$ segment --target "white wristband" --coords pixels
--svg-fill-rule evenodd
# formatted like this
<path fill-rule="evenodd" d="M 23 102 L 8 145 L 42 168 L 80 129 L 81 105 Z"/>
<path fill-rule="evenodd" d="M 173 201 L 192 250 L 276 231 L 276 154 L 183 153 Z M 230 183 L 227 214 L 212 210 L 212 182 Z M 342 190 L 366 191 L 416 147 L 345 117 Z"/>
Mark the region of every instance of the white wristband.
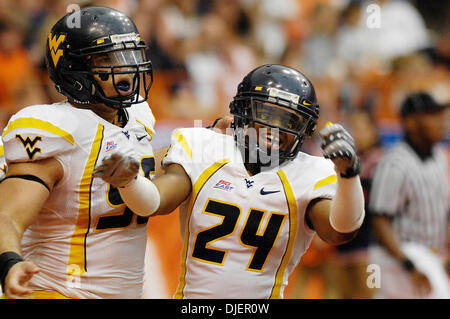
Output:
<path fill-rule="evenodd" d="M 118 188 L 121 196 L 127 206 L 136 214 L 142 216 L 148 216 L 156 212 L 160 205 L 160 195 L 158 190 L 154 183 L 148 179 L 139 175 L 124 187 Z"/>
<path fill-rule="evenodd" d="M 335 197 L 332 202 L 329 220 L 333 229 L 341 233 L 347 233 L 352 232 L 360 228 L 364 220 L 365 215 L 364 204 L 364 196 L 360 181 L 358 176 L 352 178 L 346 179 L 338 177 L 338 188 Z"/>

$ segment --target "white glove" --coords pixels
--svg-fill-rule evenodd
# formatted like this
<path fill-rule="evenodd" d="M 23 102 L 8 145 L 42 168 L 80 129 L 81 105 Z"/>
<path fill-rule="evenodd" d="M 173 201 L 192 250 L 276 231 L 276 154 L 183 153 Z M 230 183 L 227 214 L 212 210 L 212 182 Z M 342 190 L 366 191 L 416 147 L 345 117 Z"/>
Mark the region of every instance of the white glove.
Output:
<path fill-rule="evenodd" d="M 119 189 L 120 196 L 128 207 L 136 214 L 142 216 L 149 216 L 157 211 L 160 204 L 160 195 L 158 190 L 151 180 L 138 175 L 139 169 L 139 163 L 133 158 L 118 152 L 104 158 L 102 162 L 94 171 L 94 177 L 100 177 L 106 182 Z"/>
<path fill-rule="evenodd" d="M 136 178 L 139 171 L 139 165 L 138 161 L 131 157 L 119 152 L 116 152 L 104 158 L 101 164 L 95 168 L 93 176 L 96 177 L 100 177 L 106 182 L 117 188 L 123 187 L 130 183 L 134 179 Z"/>

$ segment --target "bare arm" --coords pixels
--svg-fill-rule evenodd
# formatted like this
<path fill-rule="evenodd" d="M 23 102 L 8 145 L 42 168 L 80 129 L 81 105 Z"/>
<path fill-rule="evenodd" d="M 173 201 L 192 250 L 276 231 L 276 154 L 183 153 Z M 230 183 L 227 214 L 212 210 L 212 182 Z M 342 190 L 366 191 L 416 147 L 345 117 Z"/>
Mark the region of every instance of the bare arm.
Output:
<path fill-rule="evenodd" d="M 26 229 L 35 219 L 41 208 L 49 196 L 49 191 L 44 186 L 37 182 L 16 178 L 9 178 L 0 183 L 0 222 L 0 253 L 7 251 L 14 251 L 21 254 L 20 240 L 23 233 Z M 62 168 L 56 160 L 52 159 L 48 159 L 30 163 L 14 163 L 9 165 L 7 176 L 27 174 L 37 176 L 47 184 L 51 189 L 62 176 Z"/>
<path fill-rule="evenodd" d="M 306 213 L 306 219 L 322 240 L 332 244 L 341 244 L 350 240 L 354 237 L 361 226 L 365 215 L 364 208 L 364 197 L 359 177 L 360 167 L 359 159 L 356 154 L 356 149 L 353 139 L 341 125 L 337 124 L 330 124 L 319 132 L 323 140 L 322 147 L 324 151 L 324 156 L 332 160 L 335 166 L 335 170 L 337 175 L 337 187 L 335 197 L 331 200 L 313 200 L 308 207 Z"/>
<path fill-rule="evenodd" d="M 337 245 L 345 243 L 353 239 L 356 235 L 359 229 L 348 233 L 342 233 L 337 231 L 331 226 L 330 219 L 330 214 L 332 203 L 332 201 L 328 199 L 319 199 L 321 200 L 314 201 L 309 205 L 306 214 L 306 221 L 310 227 L 316 231 L 318 236 L 324 241 L 330 244 Z"/>
<path fill-rule="evenodd" d="M 48 189 L 43 185 L 37 182 L 16 178 L 9 178 L 0 183 L 0 230 L 0 254 L 7 252 L 13 252 L 21 256 L 21 246 L 20 241 L 27 227 L 33 223 L 49 195 Z M 62 178 L 63 170 L 59 163 L 53 159 L 49 159 L 30 163 L 14 163 L 9 166 L 7 176 L 20 175 L 28 174 L 39 177 L 51 189 Z M 35 265 L 29 262 L 20 262 L 11 267 L 7 273 L 4 290 L 7 298 L 19 298 L 31 292 L 26 286 L 27 281 L 39 270 Z"/>
<path fill-rule="evenodd" d="M 191 182 L 189 177 L 181 166 L 177 164 L 172 164 L 167 167 L 164 174 L 162 174 L 153 181 L 138 175 L 139 168 L 137 161 L 131 157 L 118 152 L 113 154 L 102 161 L 102 164 L 97 167 L 94 172 L 94 176 L 100 177 L 106 182 L 118 188 L 122 198 L 129 208 L 136 214 L 143 216 L 149 216 L 155 214 L 167 214 L 171 212 L 183 202 L 189 195 L 191 191 Z"/>
<path fill-rule="evenodd" d="M 170 164 L 166 170 L 165 174 L 157 178 L 153 181 L 160 194 L 160 206 L 156 213 L 157 214 L 169 214 L 185 200 L 190 194 L 192 188 L 190 178 L 182 167 L 177 164 Z"/>

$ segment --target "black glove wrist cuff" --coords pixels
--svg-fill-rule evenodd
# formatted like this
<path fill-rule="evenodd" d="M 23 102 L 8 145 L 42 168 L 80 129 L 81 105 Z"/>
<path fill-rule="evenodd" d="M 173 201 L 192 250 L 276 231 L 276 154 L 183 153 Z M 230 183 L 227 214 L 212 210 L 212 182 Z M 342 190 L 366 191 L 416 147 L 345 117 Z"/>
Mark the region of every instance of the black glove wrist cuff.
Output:
<path fill-rule="evenodd" d="M 10 252 L 5 252 L 1 254 L 0 255 L 0 280 L 3 292 L 5 292 L 5 280 L 8 273 L 10 269 L 11 268 L 17 263 L 24 261 L 22 257 L 16 253 L 14 252 L 8 251 Z"/>
<path fill-rule="evenodd" d="M 342 173 L 339 175 L 343 178 L 352 178 L 360 174 L 361 170 L 361 166 L 359 158 L 357 156 L 355 163 L 352 167 L 348 168 L 346 172 L 344 174 Z"/>
<path fill-rule="evenodd" d="M 402 265 L 405 270 L 409 272 L 413 271 L 415 268 L 415 267 L 411 260 L 407 259 L 406 259 L 402 261 Z"/>

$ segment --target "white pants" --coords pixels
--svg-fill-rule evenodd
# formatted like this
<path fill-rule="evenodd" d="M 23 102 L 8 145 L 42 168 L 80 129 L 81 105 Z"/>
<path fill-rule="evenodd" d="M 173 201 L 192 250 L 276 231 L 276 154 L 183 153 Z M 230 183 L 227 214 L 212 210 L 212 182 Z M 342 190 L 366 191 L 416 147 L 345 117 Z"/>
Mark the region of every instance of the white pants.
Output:
<path fill-rule="evenodd" d="M 380 286 L 375 295 L 375 298 L 387 299 L 404 298 L 402 299 L 421 298 L 415 294 L 413 284 L 410 279 L 408 273 L 404 269 L 399 261 L 395 259 L 382 247 L 375 245 L 369 248 L 369 262 L 380 267 L 381 274 Z M 401 246 L 404 253 L 413 263 L 419 271 L 426 275 L 432 287 L 432 293 L 424 298 L 443 299 L 450 299 L 450 285 L 449 278 L 444 268 L 442 260 L 428 248 L 416 243 L 404 243 Z"/>

